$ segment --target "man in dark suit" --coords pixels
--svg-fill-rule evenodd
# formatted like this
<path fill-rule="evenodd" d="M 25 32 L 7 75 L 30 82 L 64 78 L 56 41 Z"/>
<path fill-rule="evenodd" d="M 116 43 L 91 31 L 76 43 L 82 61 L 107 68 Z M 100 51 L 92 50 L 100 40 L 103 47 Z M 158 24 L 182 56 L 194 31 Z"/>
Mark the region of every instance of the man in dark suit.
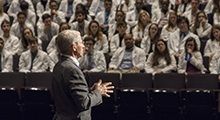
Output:
<path fill-rule="evenodd" d="M 102 96 L 106 96 L 109 97 L 109 93 L 112 93 L 114 87 L 111 82 L 104 83 L 100 80 L 94 84 L 92 88 L 88 88 L 87 83 L 83 74 L 79 67 L 79 63 L 77 59 L 84 54 L 85 47 L 82 42 L 79 31 L 68 30 L 62 31 L 64 32 L 59 33 L 56 39 L 56 43 L 58 48 L 58 50 L 61 55 L 59 62 L 55 65 L 53 73 L 54 74 L 54 78 L 52 82 L 52 90 L 55 103 L 56 111 L 54 118 L 54 120 L 91 120 L 91 107 L 98 105 L 102 102 Z"/>

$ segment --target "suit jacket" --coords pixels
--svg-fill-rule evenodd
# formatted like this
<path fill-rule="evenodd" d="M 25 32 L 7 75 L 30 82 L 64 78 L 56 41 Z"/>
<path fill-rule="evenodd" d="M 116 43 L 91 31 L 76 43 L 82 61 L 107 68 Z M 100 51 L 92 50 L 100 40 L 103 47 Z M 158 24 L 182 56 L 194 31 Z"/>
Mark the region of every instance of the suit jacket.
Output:
<path fill-rule="evenodd" d="M 60 61 L 56 64 L 53 71 L 54 77 L 53 81 L 52 82 L 52 90 L 56 108 L 56 113 L 54 117 L 54 120 L 91 120 L 91 114 L 90 116 L 91 111 L 91 107 L 95 106 L 101 103 L 102 99 L 101 94 L 97 91 L 89 91 L 89 89 L 86 81 L 84 75 L 80 69 L 74 62 L 70 57 L 65 56 L 61 56 L 61 57 Z"/>

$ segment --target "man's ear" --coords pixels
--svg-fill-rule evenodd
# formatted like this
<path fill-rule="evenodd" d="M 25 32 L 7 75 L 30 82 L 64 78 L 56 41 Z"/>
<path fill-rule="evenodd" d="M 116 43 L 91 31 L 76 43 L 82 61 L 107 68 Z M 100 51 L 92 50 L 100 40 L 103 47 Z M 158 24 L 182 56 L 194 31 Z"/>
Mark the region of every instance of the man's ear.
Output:
<path fill-rule="evenodd" d="M 74 52 L 77 51 L 76 46 L 77 45 L 73 44 L 72 43 L 71 48 Z"/>

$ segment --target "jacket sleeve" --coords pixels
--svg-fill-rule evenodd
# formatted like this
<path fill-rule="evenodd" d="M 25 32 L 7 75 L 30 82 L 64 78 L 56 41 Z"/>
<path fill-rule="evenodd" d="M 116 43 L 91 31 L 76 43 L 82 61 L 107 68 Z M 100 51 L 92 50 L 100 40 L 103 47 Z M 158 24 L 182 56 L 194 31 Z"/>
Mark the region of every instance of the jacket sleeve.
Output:
<path fill-rule="evenodd" d="M 98 105 L 102 103 L 102 98 L 101 94 L 97 91 L 92 91 L 90 92 L 86 81 L 82 72 L 78 68 L 70 67 L 72 69 L 65 69 L 64 72 L 64 80 L 68 83 L 64 84 L 67 85 L 67 88 L 70 93 L 74 103 L 77 105 L 77 109 L 80 111 L 84 111 L 89 109 L 93 106 L 94 106 Z"/>
<path fill-rule="evenodd" d="M 173 71 L 171 70 L 176 70 L 176 61 L 174 56 L 172 54 L 171 57 L 171 61 L 170 65 L 169 65 L 161 70 L 163 73 L 167 73 Z"/>
<path fill-rule="evenodd" d="M 149 56 L 145 65 L 145 72 L 148 73 L 153 73 L 154 71 L 154 69 L 152 67 L 153 62 L 152 64 L 153 57 L 153 53 L 152 52 Z"/>

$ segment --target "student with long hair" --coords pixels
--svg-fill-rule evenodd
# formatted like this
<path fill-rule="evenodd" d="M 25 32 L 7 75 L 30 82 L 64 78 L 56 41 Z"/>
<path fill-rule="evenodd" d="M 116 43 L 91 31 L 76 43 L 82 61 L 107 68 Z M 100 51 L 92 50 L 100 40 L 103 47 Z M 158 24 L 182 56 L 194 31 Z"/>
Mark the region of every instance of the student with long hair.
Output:
<path fill-rule="evenodd" d="M 169 50 L 167 46 L 167 42 L 162 39 L 159 39 L 155 44 L 155 50 L 151 53 L 150 54 L 145 65 L 145 72 L 148 73 L 156 74 L 163 73 L 169 73 L 176 70 L 176 61 L 174 56 L 169 53 Z"/>
<path fill-rule="evenodd" d="M 95 43 L 94 48 L 96 50 L 102 51 L 103 53 L 107 53 L 109 49 L 108 42 L 106 35 L 104 34 L 103 33 L 98 22 L 94 20 L 92 21 L 91 21 L 88 27 L 88 31 L 86 35 L 83 37 L 87 36 L 91 36 L 95 39 Z"/>
<path fill-rule="evenodd" d="M 220 50 L 220 25 L 215 25 L 212 27 L 210 39 L 207 41 L 204 51 L 204 56 L 206 56 L 210 58 L 210 60 L 211 60 L 215 52 Z"/>
<path fill-rule="evenodd" d="M 150 55 L 149 54 L 149 53 L 153 52 L 154 48 L 154 46 L 157 40 L 159 40 L 160 37 L 160 33 L 158 25 L 159 24 L 153 23 L 149 26 L 148 31 L 148 35 L 146 37 L 145 36 L 141 42 L 141 48 L 144 49 L 146 56 Z"/>
<path fill-rule="evenodd" d="M 181 53 L 179 57 L 178 64 L 178 73 L 202 73 L 206 71 L 206 70 L 203 64 L 203 60 L 202 55 L 198 48 L 198 46 L 195 39 L 196 38 L 190 37 L 186 40 L 185 45 L 184 52 Z"/>

